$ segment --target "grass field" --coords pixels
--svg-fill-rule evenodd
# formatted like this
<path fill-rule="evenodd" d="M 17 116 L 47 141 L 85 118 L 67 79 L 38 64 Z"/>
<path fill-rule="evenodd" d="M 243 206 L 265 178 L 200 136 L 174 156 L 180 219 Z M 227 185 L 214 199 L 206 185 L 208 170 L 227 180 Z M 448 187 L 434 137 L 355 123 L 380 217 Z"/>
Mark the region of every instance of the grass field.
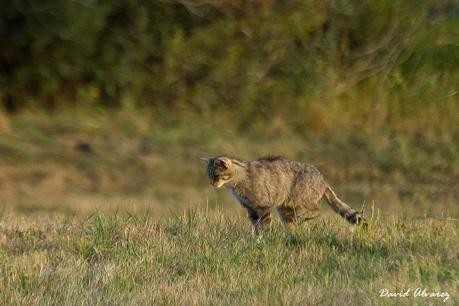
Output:
<path fill-rule="evenodd" d="M 274 122 L 260 130 L 234 128 L 227 121 L 187 119 L 169 120 L 137 112 L 89 113 L 80 110 L 55 114 L 27 113 L 0 118 L 0 304 L 259 304 L 337 304 L 360 305 L 383 304 L 426 305 L 443 304 L 444 297 L 414 297 L 416 289 L 450 294 L 445 303 L 458 304 L 459 268 L 459 194 L 459 148 L 452 131 L 448 134 L 377 129 L 341 129 L 300 133 L 292 131 L 286 122 Z M 310 222 L 293 235 L 288 235 L 279 224 L 261 237 L 253 237 L 242 209 L 235 204 L 226 191 L 211 189 L 198 157 L 222 153 L 250 159 L 270 154 L 278 154 L 317 165 L 341 198 L 358 210 L 363 204 L 373 213 L 368 230 L 352 227 L 334 215 L 326 205 L 321 205 L 324 217 Z M 382 289 L 398 292 L 410 290 L 410 297 L 402 298 L 379 297 Z"/>
<path fill-rule="evenodd" d="M 374 215 L 367 230 L 351 227 L 338 218 L 326 217 L 309 222 L 306 226 L 298 227 L 295 235 L 287 235 L 280 224 L 260 237 L 252 236 L 247 221 L 240 217 L 229 217 L 220 211 L 192 211 L 155 222 L 148 214 L 114 214 L 107 216 L 95 215 L 82 219 L 54 217 L 32 219 L 9 212 L 3 212 L 0 226 L 0 295 L 3 305 L 21 304 L 173 304 L 235 304 L 278 305 L 338 304 L 355 305 L 386 304 L 417 305 L 457 304 L 459 282 L 459 228 L 454 221 L 427 219 L 410 219 L 399 217 L 381 218 Z M 379 297 L 382 289 L 399 292 L 411 289 L 410 296 L 405 298 Z M 413 296 L 417 287 L 432 293 L 443 292 L 443 297 L 429 297 Z"/>

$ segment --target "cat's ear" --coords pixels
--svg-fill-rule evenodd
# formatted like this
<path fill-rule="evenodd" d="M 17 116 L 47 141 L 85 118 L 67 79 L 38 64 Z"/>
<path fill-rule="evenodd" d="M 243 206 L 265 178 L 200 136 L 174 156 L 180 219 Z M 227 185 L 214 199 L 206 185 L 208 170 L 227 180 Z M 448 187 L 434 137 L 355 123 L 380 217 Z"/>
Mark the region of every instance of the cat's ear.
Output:
<path fill-rule="evenodd" d="M 212 158 L 213 157 L 202 157 L 199 159 L 203 161 L 207 164 L 209 164 L 209 163 Z"/>
<path fill-rule="evenodd" d="M 228 158 L 224 157 L 221 157 L 217 159 L 220 160 L 223 164 L 226 169 L 228 169 L 232 164 L 231 160 Z"/>

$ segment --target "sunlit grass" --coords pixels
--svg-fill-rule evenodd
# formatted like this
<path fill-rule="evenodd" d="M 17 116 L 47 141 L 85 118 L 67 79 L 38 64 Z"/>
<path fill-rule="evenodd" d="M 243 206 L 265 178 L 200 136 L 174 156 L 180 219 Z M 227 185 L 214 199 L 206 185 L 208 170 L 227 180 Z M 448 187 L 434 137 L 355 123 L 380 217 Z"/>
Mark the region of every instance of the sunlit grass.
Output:
<path fill-rule="evenodd" d="M 0 222 L 0 296 L 4 304 L 50 304 L 111 303 L 222 304 L 280 304 L 340 303 L 358 305 L 394 302 L 410 305 L 442 302 L 437 299 L 381 299 L 378 291 L 383 288 L 394 290 L 425 288 L 431 291 L 447 291 L 450 295 L 450 303 L 457 297 L 459 266 L 457 250 L 459 243 L 459 229 L 455 221 L 393 217 L 371 219 L 369 229 L 353 228 L 337 218 L 327 217 L 309 222 L 293 235 L 288 235 L 280 225 L 260 237 L 253 236 L 245 218 L 226 215 L 220 212 L 192 210 L 182 215 L 170 216 L 159 221 L 146 214 L 122 214 L 103 216 L 97 214 L 85 219 L 63 218 L 22 219 L 11 213 L 5 213 Z"/>

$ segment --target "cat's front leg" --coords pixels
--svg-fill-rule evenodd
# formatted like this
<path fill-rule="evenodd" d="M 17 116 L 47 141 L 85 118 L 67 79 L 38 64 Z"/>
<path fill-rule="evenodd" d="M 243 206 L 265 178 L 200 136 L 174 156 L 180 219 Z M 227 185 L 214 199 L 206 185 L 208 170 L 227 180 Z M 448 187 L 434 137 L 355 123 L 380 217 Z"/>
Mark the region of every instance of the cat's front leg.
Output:
<path fill-rule="evenodd" d="M 271 210 L 272 209 L 260 209 L 258 210 L 248 209 L 248 216 L 253 226 L 254 234 L 258 235 L 262 233 L 264 230 L 269 229 L 272 221 Z"/>

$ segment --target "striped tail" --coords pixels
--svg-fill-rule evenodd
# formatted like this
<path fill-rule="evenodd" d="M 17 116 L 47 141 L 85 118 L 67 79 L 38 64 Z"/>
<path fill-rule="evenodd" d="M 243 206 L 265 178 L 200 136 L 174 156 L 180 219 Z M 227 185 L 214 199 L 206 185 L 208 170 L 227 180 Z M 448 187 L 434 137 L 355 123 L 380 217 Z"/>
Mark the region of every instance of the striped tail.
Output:
<path fill-rule="evenodd" d="M 353 209 L 337 197 L 333 190 L 328 186 L 325 191 L 323 196 L 326 200 L 332 209 L 341 216 L 347 221 L 352 224 L 361 224 L 366 225 L 366 221 L 363 218 L 360 213 Z"/>

